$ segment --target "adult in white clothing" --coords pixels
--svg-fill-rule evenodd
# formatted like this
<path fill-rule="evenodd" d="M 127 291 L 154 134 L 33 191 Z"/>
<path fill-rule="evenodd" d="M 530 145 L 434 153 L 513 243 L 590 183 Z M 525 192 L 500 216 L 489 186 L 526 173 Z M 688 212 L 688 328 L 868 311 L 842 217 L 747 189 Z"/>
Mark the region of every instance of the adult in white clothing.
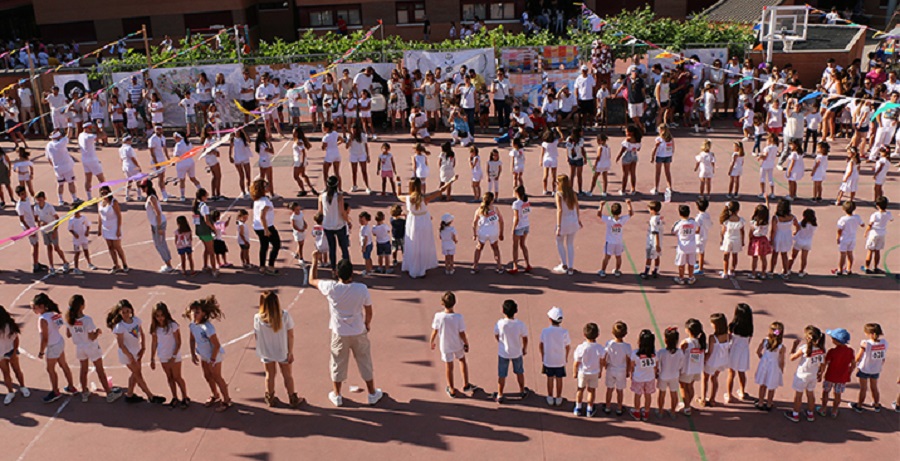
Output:
<path fill-rule="evenodd" d="M 162 124 L 154 126 L 154 133 L 148 140 L 148 145 L 151 156 L 151 165 L 156 165 L 167 161 L 170 157 L 166 143 L 166 138 L 164 137 Z M 164 166 L 158 166 L 153 169 L 153 173 L 157 175 L 158 186 L 162 195 L 162 201 L 168 201 L 168 195 L 165 187 L 166 183 L 166 170 Z"/>
<path fill-rule="evenodd" d="M 553 269 L 553 273 L 574 275 L 574 243 L 575 235 L 583 226 L 581 221 L 578 200 L 570 179 L 567 175 L 558 175 L 557 180 L 557 192 L 555 198 L 557 212 L 556 217 L 556 241 L 561 263 Z"/>
<path fill-rule="evenodd" d="M 167 219 L 162 211 L 160 202 L 150 179 L 146 178 L 141 181 L 139 186 L 144 194 L 146 194 L 145 209 L 150 226 L 152 239 L 156 249 L 164 263 L 158 272 L 163 273 L 172 273 L 174 269 L 171 264 L 171 255 L 166 238 Z"/>
<path fill-rule="evenodd" d="M 82 156 L 81 160 L 85 175 L 85 189 L 88 200 L 92 197 L 91 189 L 93 176 L 96 176 L 101 183 L 105 182 L 105 177 L 102 170 L 102 166 L 96 152 L 96 146 L 97 136 L 94 132 L 94 128 L 92 122 L 85 122 L 83 125 L 83 130 L 78 136 L 78 144 Z"/>
<path fill-rule="evenodd" d="M 63 199 L 63 190 L 67 183 L 73 204 L 79 202 L 76 192 L 74 168 L 74 161 L 68 151 L 68 139 L 59 131 L 53 131 L 50 136 L 50 140 L 45 147 L 45 154 L 52 165 L 54 170 L 58 185 L 58 199 L 60 206 L 66 205 Z"/>
<path fill-rule="evenodd" d="M 374 405 L 383 397 L 383 392 L 375 387 L 368 334 L 373 316 L 372 303 L 368 288 L 364 284 L 352 282 L 353 266 L 349 260 L 341 260 L 336 266 L 337 280 L 323 280 L 318 277 L 318 252 L 313 252 L 313 261 L 309 277 L 309 284 L 319 290 L 327 298 L 330 317 L 329 325 L 331 332 L 330 364 L 333 389 L 329 394 L 329 400 L 337 407 L 344 405 L 341 393 L 343 383 L 346 379 L 351 351 L 357 363 L 361 377 L 365 381 L 368 393 L 368 405 Z"/>
<path fill-rule="evenodd" d="M 259 257 L 259 272 L 265 275 L 275 275 L 279 272 L 273 267 L 281 246 L 280 236 L 274 225 L 275 216 L 273 203 L 266 193 L 269 187 L 265 179 L 255 179 L 250 188 L 250 195 L 253 202 L 253 219 L 252 226 L 260 242 Z M 268 265 L 266 255 L 268 250 Z"/>
<path fill-rule="evenodd" d="M 106 242 L 108 250 L 113 262 L 113 266 L 109 272 L 112 273 L 122 272 L 127 273 L 129 270 L 121 242 L 122 236 L 122 213 L 118 201 L 116 201 L 109 186 L 104 185 L 99 192 L 103 198 L 98 205 L 98 210 L 100 233 Z M 119 260 L 121 260 L 121 268 L 119 265 Z"/>
<path fill-rule="evenodd" d="M 438 266 L 438 262 L 432 221 L 427 207 L 428 203 L 441 197 L 445 190 L 451 187 L 459 176 L 454 176 L 450 181 L 442 185 L 441 188 L 426 195 L 423 190 L 421 178 L 414 178 L 409 181 L 409 188 L 410 194 L 398 196 L 398 199 L 406 205 L 407 211 L 402 268 L 412 278 L 424 277 L 427 271 Z"/>
<path fill-rule="evenodd" d="M 58 86 L 53 86 L 50 93 L 44 93 L 44 99 L 49 105 L 51 114 L 52 122 L 54 130 L 66 130 L 67 124 L 65 113 L 67 105 L 67 101 L 65 95 L 61 93 Z"/>
<path fill-rule="evenodd" d="M 318 210 L 323 216 L 322 224 L 329 249 L 329 264 L 335 264 L 337 245 L 341 248 L 341 258 L 350 261 L 349 248 L 349 239 L 348 232 L 352 226 L 350 222 L 349 213 L 344 204 L 343 192 L 339 189 L 340 182 L 338 176 L 329 176 L 326 181 L 326 186 L 318 201 Z"/>

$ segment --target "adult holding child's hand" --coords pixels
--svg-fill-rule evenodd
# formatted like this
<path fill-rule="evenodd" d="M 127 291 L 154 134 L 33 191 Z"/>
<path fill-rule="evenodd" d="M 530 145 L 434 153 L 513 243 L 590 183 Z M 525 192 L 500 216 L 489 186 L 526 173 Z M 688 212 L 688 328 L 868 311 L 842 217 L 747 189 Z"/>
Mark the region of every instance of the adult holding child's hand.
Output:
<path fill-rule="evenodd" d="M 441 197 L 444 192 L 458 179 L 458 174 L 439 189 L 428 194 L 424 194 L 421 178 L 414 178 L 409 181 L 409 195 L 401 195 L 397 198 L 406 205 L 407 211 L 406 230 L 404 240 L 404 256 L 402 264 L 402 270 L 407 272 L 411 278 L 425 277 L 427 270 L 438 266 L 438 261 L 432 221 L 427 207 L 428 203 Z"/>

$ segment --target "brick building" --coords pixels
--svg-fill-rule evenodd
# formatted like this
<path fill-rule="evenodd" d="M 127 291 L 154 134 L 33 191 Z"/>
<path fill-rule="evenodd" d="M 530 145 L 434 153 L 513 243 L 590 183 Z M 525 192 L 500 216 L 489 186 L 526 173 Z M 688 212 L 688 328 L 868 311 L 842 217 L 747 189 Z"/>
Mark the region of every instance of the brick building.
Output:
<path fill-rule="evenodd" d="M 386 35 L 397 35 L 407 38 L 423 38 L 423 23 L 426 17 L 432 25 L 432 39 L 446 39 L 451 20 L 457 24 L 473 20 L 476 16 L 485 20 L 490 28 L 501 23 L 506 29 L 519 30 L 521 15 L 529 5 L 568 5 L 570 15 L 578 12 L 572 0 L 271 0 L 157 0 L 146 2 L 131 0 L 78 0 L 76 9 L 70 0 L 0 0 L 0 24 L 9 23 L 18 27 L 0 28 L 0 33 L 22 37 L 37 35 L 47 42 L 108 42 L 139 28 L 146 23 L 151 36 L 157 41 L 166 35 L 176 38 L 184 36 L 187 29 L 204 29 L 216 25 L 247 24 L 254 38 L 269 40 L 278 36 L 290 41 L 300 29 L 335 30 L 338 16 L 343 17 L 350 29 L 369 27 L 382 18 Z M 649 3 L 663 16 L 681 18 L 704 9 L 716 0 L 586 0 L 586 4 L 600 15 L 615 14 L 624 9 L 634 9 Z"/>

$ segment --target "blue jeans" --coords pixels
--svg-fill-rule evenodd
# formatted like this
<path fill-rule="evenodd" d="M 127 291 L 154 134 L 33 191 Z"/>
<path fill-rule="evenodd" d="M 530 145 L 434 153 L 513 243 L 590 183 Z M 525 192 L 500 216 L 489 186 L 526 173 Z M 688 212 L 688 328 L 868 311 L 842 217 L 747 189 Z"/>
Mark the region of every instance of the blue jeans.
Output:
<path fill-rule="evenodd" d="M 329 254 L 330 258 L 329 262 L 333 265 L 337 263 L 336 256 L 337 245 L 340 245 L 341 251 L 342 259 L 350 260 L 349 249 L 349 238 L 346 227 L 342 227 L 337 230 L 331 230 L 325 229 L 325 236 L 329 246 Z"/>
<path fill-rule="evenodd" d="M 508 359 L 498 356 L 498 378 L 506 378 L 508 375 L 510 361 L 513 366 L 513 372 L 518 375 L 524 374 L 523 356 L 516 358 L 512 359 Z"/>
<path fill-rule="evenodd" d="M 464 110 L 466 114 L 469 134 L 474 137 L 475 129 L 476 112 L 474 108 L 466 108 Z"/>

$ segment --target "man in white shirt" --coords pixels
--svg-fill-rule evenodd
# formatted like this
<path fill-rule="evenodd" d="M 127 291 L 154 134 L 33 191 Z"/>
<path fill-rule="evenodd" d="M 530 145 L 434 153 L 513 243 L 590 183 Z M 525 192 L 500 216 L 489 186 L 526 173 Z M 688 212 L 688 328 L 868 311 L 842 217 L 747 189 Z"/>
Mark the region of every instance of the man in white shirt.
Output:
<path fill-rule="evenodd" d="M 35 117 L 35 112 L 33 106 L 34 103 L 32 90 L 24 85 L 18 85 L 17 91 L 17 95 L 20 101 L 21 111 L 21 122 L 26 122 Z M 34 129 L 36 133 L 36 127 Z"/>
<path fill-rule="evenodd" d="M 83 125 L 83 132 L 79 134 L 78 139 L 79 148 L 82 156 L 81 159 L 85 175 L 85 189 L 88 200 L 92 197 L 91 189 L 93 176 L 97 177 L 98 181 L 105 182 L 105 177 L 103 173 L 102 166 L 97 156 L 96 149 L 97 136 L 94 132 L 93 122 L 85 122 Z"/>
<path fill-rule="evenodd" d="M 329 326 L 331 330 L 331 349 L 330 364 L 333 389 L 329 394 L 329 399 L 337 408 L 343 405 L 341 391 L 343 382 L 346 381 L 351 351 L 355 359 L 361 376 L 366 383 L 369 405 L 375 405 L 383 396 L 382 390 L 375 387 L 368 334 L 373 315 L 372 303 L 368 288 L 364 284 L 352 282 L 353 267 L 349 260 L 343 259 L 336 264 L 335 270 L 338 280 L 330 280 L 320 279 L 318 275 L 319 252 L 315 250 L 308 283 L 319 290 L 327 299 L 330 316 Z"/>
<path fill-rule="evenodd" d="M 506 99 L 512 97 L 512 91 L 510 83 L 503 68 L 497 70 L 497 77 L 492 83 L 490 91 L 492 95 L 495 115 L 497 118 L 501 134 L 505 132 L 509 127 L 510 113 L 510 106 Z"/>
<path fill-rule="evenodd" d="M 67 204 L 63 199 L 63 193 L 64 187 L 67 183 L 72 200 L 72 204 L 80 202 L 76 194 L 74 167 L 74 161 L 68 151 L 68 139 L 59 131 L 55 131 L 51 133 L 50 140 L 45 147 L 45 154 L 53 167 L 58 183 L 58 201 L 61 207 Z"/>
<path fill-rule="evenodd" d="M 360 73 L 355 76 L 353 82 L 354 82 L 353 87 L 356 91 L 356 95 L 361 95 L 363 90 L 367 90 L 371 95 L 372 91 L 372 86 L 374 69 L 371 67 L 367 67 L 364 71 Z"/>
<path fill-rule="evenodd" d="M 273 103 L 278 92 L 274 85 L 270 81 L 270 75 L 267 73 L 262 75 L 260 82 L 255 91 L 255 99 L 263 117 L 265 127 L 268 133 L 274 133 L 273 128 L 275 124 L 275 107 L 270 105 Z M 280 135 L 280 129 L 278 131 Z"/>
<path fill-rule="evenodd" d="M 251 77 L 248 69 L 244 69 L 242 75 L 242 79 L 239 85 L 239 94 L 238 99 L 242 107 L 246 110 L 251 112 L 256 109 L 255 90 L 256 84 L 253 78 Z M 249 123 L 249 115 L 244 114 L 245 123 Z"/>
<path fill-rule="evenodd" d="M 150 164 L 153 165 L 167 161 L 170 157 L 166 144 L 166 138 L 164 137 L 162 124 L 154 126 L 154 132 L 148 140 L 148 146 L 151 156 Z M 165 166 L 154 167 L 154 173 L 158 174 L 158 187 L 162 196 L 162 201 L 167 201 L 169 197 L 166 191 L 166 170 Z"/>
<path fill-rule="evenodd" d="M 416 141 L 422 140 L 426 143 L 431 143 L 431 138 L 427 128 L 428 119 L 426 114 L 422 112 L 420 107 L 416 105 L 412 107 L 410 116 L 409 117 L 409 123 L 411 130 L 411 134 Z"/>
<path fill-rule="evenodd" d="M 892 93 L 900 93 L 900 80 L 898 80 L 898 76 L 897 71 L 890 71 L 888 75 L 887 81 L 884 82 L 885 88 L 885 93 L 889 95 Z M 24 102 L 23 104 L 23 113 L 24 111 Z"/>
<path fill-rule="evenodd" d="M 587 65 L 582 65 L 580 74 L 576 79 L 574 85 L 576 98 L 578 103 L 579 113 L 578 123 L 583 127 L 591 124 L 596 110 L 595 104 L 594 93 L 595 79 L 589 72 Z"/>
<path fill-rule="evenodd" d="M 58 86 L 53 86 L 50 93 L 45 92 L 44 99 L 48 104 L 50 108 L 53 127 L 56 130 L 66 130 L 67 124 L 65 113 L 67 102 L 65 95 L 61 94 Z"/>
<path fill-rule="evenodd" d="M 641 63 L 641 58 L 639 54 L 634 54 L 632 60 L 632 64 L 628 66 L 626 73 L 628 75 L 630 75 L 632 70 L 637 69 L 638 71 L 638 76 L 642 78 L 647 78 L 647 69 L 645 65 Z"/>

